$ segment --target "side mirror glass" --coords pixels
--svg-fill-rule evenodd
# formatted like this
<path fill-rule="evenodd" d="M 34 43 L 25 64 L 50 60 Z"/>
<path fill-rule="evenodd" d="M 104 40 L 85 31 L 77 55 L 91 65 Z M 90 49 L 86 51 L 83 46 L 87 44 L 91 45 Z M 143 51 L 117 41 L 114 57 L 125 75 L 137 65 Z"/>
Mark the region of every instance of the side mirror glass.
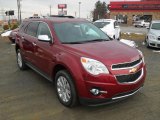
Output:
<path fill-rule="evenodd" d="M 48 35 L 39 35 L 38 38 L 39 41 L 50 42 L 51 40 Z"/>

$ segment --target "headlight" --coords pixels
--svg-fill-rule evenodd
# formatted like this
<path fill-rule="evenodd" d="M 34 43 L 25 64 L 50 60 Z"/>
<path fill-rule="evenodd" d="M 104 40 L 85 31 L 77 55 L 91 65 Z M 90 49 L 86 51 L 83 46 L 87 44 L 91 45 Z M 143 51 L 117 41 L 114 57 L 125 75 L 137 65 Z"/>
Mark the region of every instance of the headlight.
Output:
<path fill-rule="evenodd" d="M 144 59 L 144 55 L 143 55 L 142 51 L 138 50 L 138 51 L 140 54 L 142 58 L 143 63 L 145 63 Z"/>
<path fill-rule="evenodd" d="M 148 38 L 152 40 L 156 40 L 156 36 L 151 34 L 149 34 Z"/>
<path fill-rule="evenodd" d="M 88 58 L 82 57 L 81 58 L 81 62 L 83 66 L 86 71 L 93 75 L 98 75 L 103 73 L 104 74 L 109 74 L 109 72 L 105 65 L 102 63 L 96 60 Z"/>

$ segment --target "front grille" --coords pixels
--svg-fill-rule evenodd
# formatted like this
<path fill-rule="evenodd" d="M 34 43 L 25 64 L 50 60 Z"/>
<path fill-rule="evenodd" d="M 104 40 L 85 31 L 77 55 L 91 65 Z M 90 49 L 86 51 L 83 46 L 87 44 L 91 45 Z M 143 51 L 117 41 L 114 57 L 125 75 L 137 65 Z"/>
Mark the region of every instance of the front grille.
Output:
<path fill-rule="evenodd" d="M 142 61 L 142 59 L 138 59 L 138 60 L 128 63 L 124 63 L 120 64 L 112 65 L 112 69 L 120 69 L 125 68 L 132 67 L 138 64 Z"/>
<path fill-rule="evenodd" d="M 149 44 L 152 46 L 156 46 L 156 44 L 152 43 Z"/>
<path fill-rule="evenodd" d="M 141 75 L 142 74 L 142 70 L 138 71 L 138 72 L 134 74 L 124 75 L 116 76 L 117 79 L 119 83 L 124 83 L 133 82 L 137 80 Z"/>
<path fill-rule="evenodd" d="M 157 44 L 157 47 L 160 47 L 160 44 Z"/>

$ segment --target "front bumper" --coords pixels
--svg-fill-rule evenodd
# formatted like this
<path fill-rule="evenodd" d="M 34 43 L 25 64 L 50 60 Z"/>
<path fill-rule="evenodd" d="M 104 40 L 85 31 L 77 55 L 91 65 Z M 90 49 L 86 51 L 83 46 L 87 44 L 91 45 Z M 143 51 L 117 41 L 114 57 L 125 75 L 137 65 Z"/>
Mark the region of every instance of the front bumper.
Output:
<path fill-rule="evenodd" d="M 135 93 L 139 91 L 139 90 L 143 85 L 145 80 L 146 74 L 146 66 L 144 65 L 140 67 L 139 70 L 143 70 L 142 74 L 137 80 L 133 82 L 123 83 L 119 83 L 116 78 L 115 75 L 110 74 L 108 75 L 102 75 L 95 77 L 89 75 L 85 77 L 84 84 L 85 82 L 85 87 L 79 89 L 80 93 L 79 99 L 80 97 L 80 103 L 87 105 L 92 105 L 90 106 L 97 105 L 106 104 L 118 101 L 135 94 Z M 92 94 L 90 91 L 93 88 L 97 88 L 101 91 L 103 91 L 103 93 L 101 93 L 98 95 L 97 96 Z M 121 72 L 123 72 L 126 70 L 121 70 Z M 121 74 L 123 73 L 119 73 Z"/>
<path fill-rule="evenodd" d="M 84 105 L 92 106 L 96 106 L 109 104 L 123 100 L 135 94 L 141 89 L 142 89 L 143 86 L 142 84 L 142 87 L 138 88 L 138 89 L 127 92 L 121 93 L 112 97 L 113 98 L 100 99 L 96 99 L 84 98 L 80 98 L 80 103 Z"/>
<path fill-rule="evenodd" d="M 148 40 L 149 46 L 157 48 L 160 48 L 160 40 L 149 40 L 151 39 Z"/>

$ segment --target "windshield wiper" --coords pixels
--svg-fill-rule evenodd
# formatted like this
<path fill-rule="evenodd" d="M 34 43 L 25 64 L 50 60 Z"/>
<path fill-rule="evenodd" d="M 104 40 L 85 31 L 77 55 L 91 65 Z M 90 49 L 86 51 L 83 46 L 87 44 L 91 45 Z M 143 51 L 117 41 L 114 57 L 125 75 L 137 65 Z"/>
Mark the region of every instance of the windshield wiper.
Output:
<path fill-rule="evenodd" d="M 99 42 L 106 41 L 110 41 L 106 39 L 95 39 L 93 40 L 83 41 L 86 42 Z"/>
<path fill-rule="evenodd" d="M 62 42 L 62 44 L 81 44 L 91 42 L 97 42 L 108 41 L 110 40 L 104 39 L 95 39 L 93 40 L 82 41 L 72 42 Z"/>
<path fill-rule="evenodd" d="M 62 42 L 62 44 L 81 44 L 85 42 L 83 42 Z"/>

